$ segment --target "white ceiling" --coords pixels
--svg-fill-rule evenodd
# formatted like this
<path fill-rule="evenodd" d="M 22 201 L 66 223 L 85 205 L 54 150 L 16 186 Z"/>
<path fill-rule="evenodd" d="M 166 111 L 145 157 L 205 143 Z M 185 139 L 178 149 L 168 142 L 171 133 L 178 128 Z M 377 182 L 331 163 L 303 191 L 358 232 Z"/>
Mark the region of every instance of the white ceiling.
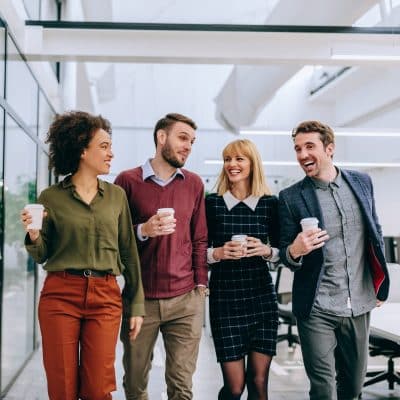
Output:
<path fill-rule="evenodd" d="M 75 107 L 101 113 L 110 119 L 114 126 L 117 157 L 114 163 L 114 172 L 138 163 L 154 151 L 150 132 L 155 122 L 167 112 L 180 112 L 191 116 L 199 125 L 198 139 L 188 166 L 212 180 L 219 170 L 221 165 L 205 164 L 206 159 L 218 160 L 223 146 L 237 137 L 231 134 L 247 127 L 288 131 L 288 137 L 248 136 L 256 142 L 265 161 L 295 161 L 289 131 L 303 119 L 320 119 L 337 128 L 392 130 L 400 131 L 400 93 L 399 89 L 400 35 L 301 33 L 202 31 L 145 30 L 52 29 L 29 25 L 26 29 L 25 54 L 29 60 L 51 60 L 72 61 L 65 64 L 64 77 L 70 77 L 72 72 L 78 76 L 75 103 L 72 95 L 64 97 L 65 108 Z M 64 19 L 74 21 L 102 21 L 146 23 L 281 25 L 361 26 L 400 26 L 400 0 L 250 0 L 245 2 L 241 0 L 175 0 L 131 1 L 109 0 L 70 0 L 64 3 Z M 399 137 L 388 141 L 378 138 L 357 139 L 340 138 L 336 157 L 338 161 L 399 162 Z M 281 185 L 302 175 L 296 166 L 267 167 L 268 174 Z M 398 61 L 358 60 L 357 54 L 371 55 L 380 53 L 399 55 Z M 344 62 L 331 58 L 338 52 L 351 53 L 354 57 Z M 353 66 L 335 78 L 335 74 L 346 66 Z M 314 95 L 309 92 L 319 86 L 323 86 Z"/>

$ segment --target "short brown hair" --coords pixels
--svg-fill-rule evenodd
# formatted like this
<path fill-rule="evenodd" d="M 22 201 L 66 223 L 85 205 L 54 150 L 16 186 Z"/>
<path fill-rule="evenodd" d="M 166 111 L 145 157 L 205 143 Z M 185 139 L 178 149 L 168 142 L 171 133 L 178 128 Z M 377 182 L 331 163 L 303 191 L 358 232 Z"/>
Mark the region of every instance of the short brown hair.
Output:
<path fill-rule="evenodd" d="M 71 111 L 63 114 L 56 115 L 51 125 L 47 134 L 46 143 L 49 143 L 49 155 L 50 159 L 49 166 L 50 171 L 53 167 L 56 175 L 61 175 L 74 174 L 78 169 L 82 153 L 88 146 L 96 131 L 102 129 L 111 134 L 111 126 L 108 120 L 103 118 L 101 115 L 95 116 L 85 112 L 79 111 Z"/>
<path fill-rule="evenodd" d="M 293 141 L 297 135 L 303 133 L 309 133 L 314 132 L 319 133 L 320 139 L 325 147 L 332 143 L 335 144 L 335 137 L 333 129 L 331 127 L 316 120 L 311 120 L 307 121 L 302 121 L 297 127 L 292 130 L 292 135 Z"/>
<path fill-rule="evenodd" d="M 193 120 L 188 117 L 181 114 L 175 113 L 169 113 L 164 117 L 159 120 L 156 124 L 153 135 L 155 144 L 157 147 L 157 134 L 158 130 L 163 129 L 168 131 L 169 128 L 173 126 L 176 122 L 182 122 L 187 124 L 193 128 L 194 130 L 198 129 L 196 124 Z"/>

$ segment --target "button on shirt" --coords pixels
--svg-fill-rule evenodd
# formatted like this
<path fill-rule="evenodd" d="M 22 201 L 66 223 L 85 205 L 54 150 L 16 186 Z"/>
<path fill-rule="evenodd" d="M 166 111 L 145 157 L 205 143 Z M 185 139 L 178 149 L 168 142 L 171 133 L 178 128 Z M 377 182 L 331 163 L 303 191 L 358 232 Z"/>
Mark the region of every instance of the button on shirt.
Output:
<path fill-rule="evenodd" d="M 44 268 L 48 272 L 61 271 L 69 268 L 80 269 L 94 269 L 100 271 L 107 271 L 115 275 L 123 273 L 127 283 L 125 290 L 132 289 L 131 316 L 144 315 L 144 297 L 141 277 L 139 257 L 133 232 L 129 208 L 125 193 L 120 187 L 98 179 L 98 192 L 90 204 L 86 204 L 77 193 L 71 180 L 71 176 L 67 176 L 64 180 L 44 190 L 38 198 L 38 202 L 44 205 L 47 215 L 44 221 L 40 236 L 35 243 L 31 243 L 27 234 L 25 241 L 26 249 L 38 263 L 45 263 Z"/>
<path fill-rule="evenodd" d="M 357 316 L 367 312 L 374 308 L 376 304 L 376 298 L 369 269 L 366 264 L 365 253 L 365 227 L 362 214 L 357 200 L 348 184 L 343 178 L 339 170 L 336 179 L 329 183 L 313 178 L 316 194 L 320 204 L 324 223 L 324 228 L 328 233 L 330 238 L 324 246 L 324 262 L 323 271 L 314 307 L 322 311 L 339 316 Z"/>

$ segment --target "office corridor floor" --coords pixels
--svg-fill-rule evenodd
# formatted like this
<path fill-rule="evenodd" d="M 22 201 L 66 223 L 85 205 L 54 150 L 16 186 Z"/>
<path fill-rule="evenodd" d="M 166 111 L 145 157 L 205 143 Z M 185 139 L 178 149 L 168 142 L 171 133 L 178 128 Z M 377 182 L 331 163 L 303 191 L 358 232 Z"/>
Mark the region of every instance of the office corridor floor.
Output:
<path fill-rule="evenodd" d="M 278 344 L 278 354 L 275 358 L 271 369 L 269 395 L 271 400 L 307 400 L 308 383 L 302 363 L 299 345 L 293 351 L 289 351 L 287 343 L 283 342 Z M 203 334 L 196 373 L 194 377 L 194 400 L 214 400 L 221 385 L 221 376 L 218 364 L 216 363 L 212 341 L 209 333 L 205 330 Z M 13 386 L 4 398 L 6 400 L 47 400 L 46 384 L 41 362 L 41 353 L 40 348 L 35 354 Z M 164 384 L 163 358 L 164 354 L 162 343 L 158 340 L 154 357 L 154 362 L 149 385 L 149 396 L 151 400 L 167 400 Z M 363 392 L 363 400 L 400 399 L 400 385 L 397 385 L 395 390 L 390 391 L 386 382 L 368 386 Z M 121 347 L 118 343 L 116 364 L 118 391 L 113 393 L 113 400 L 125 400 L 121 384 L 122 373 L 121 358 Z M 370 363 L 369 369 L 383 369 L 386 365 L 385 358 L 373 357 Z M 247 399 L 246 395 L 242 395 L 243 400 Z"/>

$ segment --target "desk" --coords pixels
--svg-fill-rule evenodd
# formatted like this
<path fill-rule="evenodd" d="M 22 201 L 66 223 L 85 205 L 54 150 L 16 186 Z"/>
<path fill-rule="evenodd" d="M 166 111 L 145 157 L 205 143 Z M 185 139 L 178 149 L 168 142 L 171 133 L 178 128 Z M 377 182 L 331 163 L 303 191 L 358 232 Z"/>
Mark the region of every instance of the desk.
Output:
<path fill-rule="evenodd" d="M 400 325 L 399 321 L 400 311 L 400 303 L 393 303 L 389 302 L 384 304 L 380 307 L 376 307 L 371 313 L 371 320 L 370 329 L 371 333 L 394 342 L 400 345 Z"/>

